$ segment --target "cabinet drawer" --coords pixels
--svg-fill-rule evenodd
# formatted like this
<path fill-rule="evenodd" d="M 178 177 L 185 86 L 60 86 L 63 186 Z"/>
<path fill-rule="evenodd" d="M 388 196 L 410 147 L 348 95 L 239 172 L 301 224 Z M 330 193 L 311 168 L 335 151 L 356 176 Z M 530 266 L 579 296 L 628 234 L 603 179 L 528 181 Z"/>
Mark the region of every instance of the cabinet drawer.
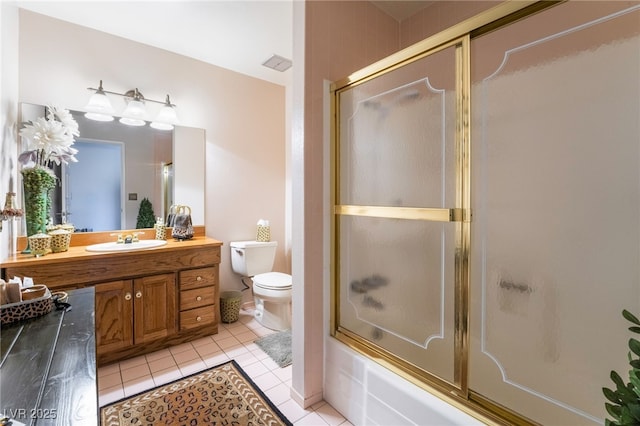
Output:
<path fill-rule="evenodd" d="M 180 289 L 184 290 L 214 285 L 217 283 L 217 266 L 210 267 L 202 268 L 192 270 L 182 271 L 179 274 Z"/>
<path fill-rule="evenodd" d="M 185 290 L 180 292 L 180 309 L 181 311 L 195 308 L 207 305 L 215 304 L 215 287 L 211 286 L 190 290 Z"/>
<path fill-rule="evenodd" d="M 180 312 L 180 330 L 199 327 L 205 325 L 215 323 L 216 317 L 215 313 L 216 305 L 210 305 L 203 307 Z"/>

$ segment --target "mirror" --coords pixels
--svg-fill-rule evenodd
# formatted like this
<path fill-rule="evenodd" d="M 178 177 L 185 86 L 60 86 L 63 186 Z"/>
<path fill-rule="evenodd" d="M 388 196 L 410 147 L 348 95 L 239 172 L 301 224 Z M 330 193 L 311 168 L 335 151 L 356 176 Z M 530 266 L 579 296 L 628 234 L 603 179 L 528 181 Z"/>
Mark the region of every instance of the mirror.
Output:
<path fill-rule="evenodd" d="M 61 182 L 52 193 L 52 209 L 51 216 L 56 224 L 70 221 L 79 232 L 106 231 L 136 228 L 141 201 L 145 198 L 150 201 L 155 216 L 166 218 L 171 204 L 182 204 L 191 206 L 193 225 L 204 224 L 204 182 L 205 134 L 203 129 L 176 126 L 173 131 L 164 131 L 145 126 L 127 126 L 116 120 L 109 122 L 92 121 L 84 117 L 84 112 L 70 111 L 78 123 L 80 136 L 75 139 L 74 147 L 79 151 L 76 155 L 78 162 L 53 168 Z M 24 123 L 45 116 L 45 106 L 22 103 L 21 108 L 21 122 Z M 180 147 L 179 153 L 175 149 L 176 145 Z M 26 233 L 23 225 L 21 235 Z"/>

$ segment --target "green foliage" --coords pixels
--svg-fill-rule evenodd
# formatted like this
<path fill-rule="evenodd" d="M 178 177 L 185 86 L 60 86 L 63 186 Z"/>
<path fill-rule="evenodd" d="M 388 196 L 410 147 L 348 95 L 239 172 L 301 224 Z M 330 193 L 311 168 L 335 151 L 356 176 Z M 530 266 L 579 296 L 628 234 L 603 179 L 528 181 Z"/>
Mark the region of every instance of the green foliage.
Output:
<path fill-rule="evenodd" d="M 611 371 L 610 377 L 615 385 L 615 390 L 604 387 L 602 389 L 604 395 L 608 402 L 605 402 L 605 408 L 613 420 L 605 419 L 605 426 L 640 425 L 640 358 L 640 342 L 632 337 L 627 344 L 630 350 L 628 354 L 629 363 L 632 368 L 629 371 L 629 382 L 625 383 L 620 375 L 616 371 Z M 629 330 L 640 335 L 640 320 L 628 311 L 623 309 L 622 314 L 624 318 L 633 324 Z"/>
<path fill-rule="evenodd" d="M 147 228 L 153 228 L 155 223 L 155 215 L 153 211 L 152 204 L 145 196 L 140 204 L 139 211 L 137 219 L 136 229 Z"/>

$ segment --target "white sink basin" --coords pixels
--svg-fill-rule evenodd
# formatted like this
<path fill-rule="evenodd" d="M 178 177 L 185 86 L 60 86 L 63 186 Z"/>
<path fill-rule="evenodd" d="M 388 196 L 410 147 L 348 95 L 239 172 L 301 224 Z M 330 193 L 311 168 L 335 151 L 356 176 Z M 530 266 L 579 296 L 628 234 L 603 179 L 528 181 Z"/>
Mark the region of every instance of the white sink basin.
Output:
<path fill-rule="evenodd" d="M 120 252 L 140 250 L 158 247 L 168 244 L 166 240 L 139 240 L 141 241 L 130 243 L 119 243 L 113 242 L 101 243 L 88 246 L 85 249 L 90 252 Z"/>

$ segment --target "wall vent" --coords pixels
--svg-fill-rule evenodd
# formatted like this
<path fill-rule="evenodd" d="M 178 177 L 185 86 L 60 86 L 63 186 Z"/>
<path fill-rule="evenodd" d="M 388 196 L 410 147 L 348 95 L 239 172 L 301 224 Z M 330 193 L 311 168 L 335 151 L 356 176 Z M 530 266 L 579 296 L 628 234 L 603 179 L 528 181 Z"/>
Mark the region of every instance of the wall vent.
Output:
<path fill-rule="evenodd" d="M 267 67 L 282 72 L 288 70 L 292 65 L 292 61 L 283 57 L 275 54 L 261 64 Z"/>

